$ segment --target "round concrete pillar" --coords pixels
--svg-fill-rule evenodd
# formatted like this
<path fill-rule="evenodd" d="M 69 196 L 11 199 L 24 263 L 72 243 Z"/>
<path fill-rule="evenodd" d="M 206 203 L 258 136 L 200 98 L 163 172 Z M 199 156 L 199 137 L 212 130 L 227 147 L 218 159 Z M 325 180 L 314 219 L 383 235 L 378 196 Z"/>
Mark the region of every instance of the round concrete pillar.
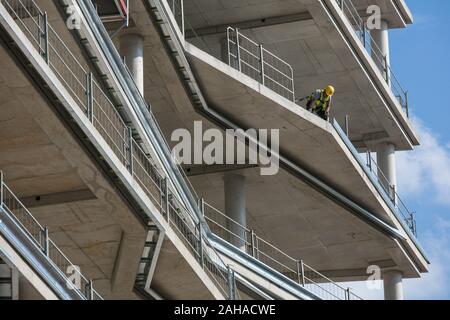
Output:
<path fill-rule="evenodd" d="M 144 94 L 144 41 L 143 37 L 137 34 L 124 34 L 120 39 L 120 48 L 121 54 L 125 57 L 125 61 L 127 65 L 130 70 L 139 90 L 142 95 Z"/>
<path fill-rule="evenodd" d="M 378 176 L 381 183 L 382 183 L 386 190 L 389 190 L 390 196 L 393 197 L 394 195 L 391 187 L 392 185 L 395 189 L 397 185 L 396 169 L 395 150 L 395 146 L 390 143 L 380 143 L 377 148 L 377 162 L 379 169 Z"/>
<path fill-rule="evenodd" d="M 227 220 L 227 229 L 233 233 L 230 237 L 230 241 L 232 244 L 245 251 L 245 243 L 246 235 L 245 231 L 246 223 L 246 205 L 245 182 L 245 177 L 237 174 L 225 174 L 224 178 L 225 186 L 225 214 L 236 223 Z"/>
<path fill-rule="evenodd" d="M 385 300 L 403 300 L 404 298 L 403 292 L 402 277 L 402 273 L 399 271 L 387 271 L 383 273 L 383 277 L 384 293 Z"/>
<path fill-rule="evenodd" d="M 374 59 L 378 65 L 388 83 L 390 84 L 390 74 L 387 67 L 390 67 L 390 57 L 389 40 L 388 21 L 382 20 L 380 25 L 380 29 L 374 29 L 370 32 L 374 43 L 372 45 L 373 49 L 372 51 L 372 55 Z M 386 61 L 379 61 L 384 60 L 384 56 Z"/>

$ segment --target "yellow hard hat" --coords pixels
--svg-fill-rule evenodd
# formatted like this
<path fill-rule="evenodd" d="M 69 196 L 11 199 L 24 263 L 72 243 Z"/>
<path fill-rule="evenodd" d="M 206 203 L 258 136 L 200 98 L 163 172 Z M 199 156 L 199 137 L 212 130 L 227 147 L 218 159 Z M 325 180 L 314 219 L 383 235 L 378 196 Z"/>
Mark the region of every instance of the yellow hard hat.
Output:
<path fill-rule="evenodd" d="M 326 94 L 329 96 L 333 96 L 335 91 L 335 88 L 332 86 L 330 85 L 326 87 L 325 90 Z"/>

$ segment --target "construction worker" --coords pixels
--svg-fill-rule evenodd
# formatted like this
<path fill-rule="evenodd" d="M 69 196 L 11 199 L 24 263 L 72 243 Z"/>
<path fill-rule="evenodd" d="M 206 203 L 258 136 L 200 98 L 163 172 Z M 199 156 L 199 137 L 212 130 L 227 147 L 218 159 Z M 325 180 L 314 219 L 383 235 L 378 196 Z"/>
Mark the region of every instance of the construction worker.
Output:
<path fill-rule="evenodd" d="M 331 101 L 335 91 L 334 86 L 329 85 L 324 89 L 319 89 L 315 91 L 309 96 L 299 100 L 300 101 L 306 100 L 307 101 L 306 105 L 306 109 L 317 115 L 323 119 L 327 121 L 329 120 L 329 115 L 331 107 Z"/>

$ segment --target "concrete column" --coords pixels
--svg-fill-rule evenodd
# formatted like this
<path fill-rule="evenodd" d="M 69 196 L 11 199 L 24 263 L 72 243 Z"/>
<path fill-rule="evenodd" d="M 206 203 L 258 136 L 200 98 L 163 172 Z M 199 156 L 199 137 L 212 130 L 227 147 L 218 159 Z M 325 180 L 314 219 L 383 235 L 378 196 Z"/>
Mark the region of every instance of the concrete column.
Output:
<path fill-rule="evenodd" d="M 385 72 L 386 66 L 390 67 L 390 57 L 389 40 L 388 21 L 382 20 L 380 25 L 380 29 L 374 29 L 370 31 L 374 44 L 372 44 L 373 49 L 372 54 L 374 60 L 378 65 L 388 83 L 390 84 L 390 76 L 389 72 Z M 381 61 L 379 60 L 384 58 L 383 57 L 386 57 L 386 61 L 379 62 Z"/>
<path fill-rule="evenodd" d="M 383 273 L 383 277 L 384 293 L 385 300 L 403 300 L 404 298 L 403 292 L 402 277 L 402 273 L 399 271 L 387 271 Z"/>
<path fill-rule="evenodd" d="M 377 162 L 379 169 L 378 176 L 381 183 L 382 183 L 386 190 L 389 190 L 389 192 L 392 192 L 390 186 L 397 187 L 396 167 L 395 152 L 395 146 L 390 143 L 380 143 L 377 148 Z M 391 197 L 394 195 L 390 193 Z"/>
<path fill-rule="evenodd" d="M 120 39 L 120 49 L 121 53 L 125 58 L 126 63 L 136 83 L 138 88 L 142 95 L 144 94 L 144 44 L 143 37 L 137 34 L 124 34 Z"/>
<path fill-rule="evenodd" d="M 245 243 L 246 235 L 245 230 L 240 226 L 246 227 L 246 205 L 245 182 L 245 177 L 237 174 L 225 174 L 224 178 L 225 186 L 225 213 L 229 218 L 238 223 L 237 224 L 227 220 L 227 229 L 231 231 L 234 235 L 230 235 L 230 242 L 234 245 L 245 251 Z"/>

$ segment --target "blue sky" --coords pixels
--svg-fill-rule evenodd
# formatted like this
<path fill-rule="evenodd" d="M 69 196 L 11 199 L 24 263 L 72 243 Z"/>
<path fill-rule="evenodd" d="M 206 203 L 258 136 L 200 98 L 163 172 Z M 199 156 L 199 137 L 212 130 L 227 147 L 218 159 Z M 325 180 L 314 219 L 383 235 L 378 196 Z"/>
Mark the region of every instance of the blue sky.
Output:
<path fill-rule="evenodd" d="M 405 299 L 450 299 L 450 103 L 447 98 L 450 91 L 450 20 L 448 16 L 450 12 L 450 0 L 406 0 L 414 16 L 416 22 L 406 29 L 394 30 L 390 31 L 391 61 L 392 69 L 404 87 L 409 91 L 413 122 L 421 138 L 421 145 L 412 152 L 397 152 L 397 164 L 399 193 L 411 210 L 416 211 L 419 239 L 431 259 L 430 273 L 419 280 L 404 280 Z M 363 284 L 352 285 L 365 296 L 376 299 L 383 297 L 382 290 L 367 290 Z"/>

